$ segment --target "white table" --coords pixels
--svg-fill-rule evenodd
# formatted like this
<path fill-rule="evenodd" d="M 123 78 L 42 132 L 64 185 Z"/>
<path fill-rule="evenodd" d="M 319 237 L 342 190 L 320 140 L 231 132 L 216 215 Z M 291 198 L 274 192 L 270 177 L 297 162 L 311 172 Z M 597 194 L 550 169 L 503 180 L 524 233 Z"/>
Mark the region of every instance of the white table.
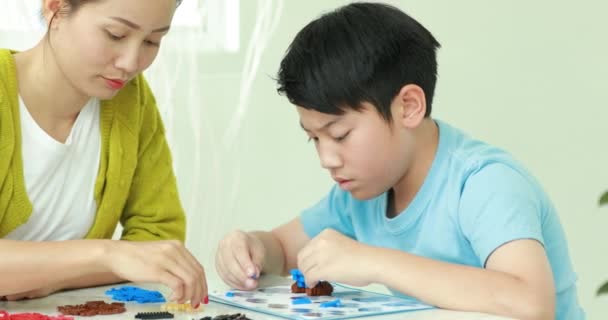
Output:
<path fill-rule="evenodd" d="M 30 312 L 36 312 L 48 315 L 58 315 L 57 306 L 66 305 L 82 304 L 88 301 L 101 300 L 111 302 L 110 298 L 103 293 L 107 290 L 121 285 L 106 286 L 61 292 L 41 299 L 27 300 L 12 302 L 0 302 L 0 310 L 6 310 L 11 313 Z M 391 320 L 428 320 L 432 319 L 453 320 L 508 320 L 506 318 L 483 314 L 432 309 L 428 310 L 393 314 L 371 317 L 358 318 L 356 319 Z M 277 320 L 281 318 L 212 302 L 207 305 L 203 306 L 203 311 L 192 313 L 175 313 L 175 320 L 187 320 L 198 319 L 205 316 L 214 316 L 224 314 L 244 313 L 250 318 L 256 320 Z M 144 304 L 126 303 L 127 312 L 122 314 L 90 317 L 75 317 L 75 319 L 116 320 L 134 319 L 135 314 L 139 312 L 159 312 L 161 304 Z M 151 284 L 135 284 L 136 286 L 153 290 L 157 290 L 168 296 L 169 291 L 162 286 Z M 266 278 L 261 285 L 273 285 L 287 280 L 278 278 Z M 210 283 L 210 287 L 219 289 L 222 285 L 214 282 Z"/>

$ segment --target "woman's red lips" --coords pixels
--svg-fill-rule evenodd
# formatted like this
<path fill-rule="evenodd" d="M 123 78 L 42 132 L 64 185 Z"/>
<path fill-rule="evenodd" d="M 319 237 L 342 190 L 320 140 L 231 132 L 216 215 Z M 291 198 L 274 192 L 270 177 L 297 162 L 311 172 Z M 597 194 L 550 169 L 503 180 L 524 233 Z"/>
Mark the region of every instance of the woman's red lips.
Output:
<path fill-rule="evenodd" d="M 108 86 L 113 89 L 120 89 L 124 86 L 125 82 L 125 81 L 118 79 L 111 79 L 103 78 L 105 79 Z"/>

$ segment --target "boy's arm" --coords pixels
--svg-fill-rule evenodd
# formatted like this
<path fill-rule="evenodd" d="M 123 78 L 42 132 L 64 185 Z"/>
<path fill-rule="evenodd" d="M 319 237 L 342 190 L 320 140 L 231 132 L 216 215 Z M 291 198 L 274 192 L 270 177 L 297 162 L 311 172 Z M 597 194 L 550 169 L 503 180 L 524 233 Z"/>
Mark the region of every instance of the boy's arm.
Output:
<path fill-rule="evenodd" d="M 299 217 L 269 232 L 251 232 L 263 243 L 265 250 L 265 254 L 262 271 L 271 274 L 287 275 L 289 270 L 297 267 L 297 254 L 310 240 L 306 233 Z"/>
<path fill-rule="evenodd" d="M 380 283 L 423 301 L 442 308 L 483 312 L 507 316 L 524 320 L 555 319 L 555 292 L 551 269 L 542 246 L 538 241 L 525 239 L 512 241 L 496 249 L 489 258 L 485 269 L 447 263 L 416 256 L 405 252 L 389 249 L 373 247 L 364 247 L 368 256 L 366 268 L 371 272 L 370 277 L 372 281 Z"/>

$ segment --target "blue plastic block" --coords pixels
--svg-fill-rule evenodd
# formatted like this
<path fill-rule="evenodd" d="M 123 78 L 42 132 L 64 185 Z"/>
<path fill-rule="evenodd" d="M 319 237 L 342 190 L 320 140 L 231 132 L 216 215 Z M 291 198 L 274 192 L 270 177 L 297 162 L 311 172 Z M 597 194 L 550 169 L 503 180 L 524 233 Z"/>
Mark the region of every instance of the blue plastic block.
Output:
<path fill-rule="evenodd" d="M 296 281 L 298 287 L 303 288 L 307 287 L 306 286 L 305 283 L 305 279 L 303 275 L 300 270 L 296 269 L 293 269 L 289 271 L 291 275 L 293 280 Z"/>
<path fill-rule="evenodd" d="M 227 297 L 233 297 L 236 295 L 232 292 L 228 292 L 224 295 Z"/>
<path fill-rule="evenodd" d="M 292 302 L 292 304 L 296 305 L 303 304 L 311 304 L 312 302 L 312 300 L 308 298 L 304 297 L 300 297 L 302 298 L 293 299 Z"/>
<path fill-rule="evenodd" d="M 122 286 L 124 287 L 113 288 L 105 292 L 106 295 L 111 296 L 113 300 L 130 302 L 132 301 L 140 303 L 155 303 L 166 302 L 166 301 L 162 294 L 157 291 L 147 290 L 131 286 Z"/>
<path fill-rule="evenodd" d="M 321 309 L 322 308 L 333 307 L 338 307 L 342 306 L 340 299 L 336 299 L 336 300 L 324 302 L 320 304 Z"/>

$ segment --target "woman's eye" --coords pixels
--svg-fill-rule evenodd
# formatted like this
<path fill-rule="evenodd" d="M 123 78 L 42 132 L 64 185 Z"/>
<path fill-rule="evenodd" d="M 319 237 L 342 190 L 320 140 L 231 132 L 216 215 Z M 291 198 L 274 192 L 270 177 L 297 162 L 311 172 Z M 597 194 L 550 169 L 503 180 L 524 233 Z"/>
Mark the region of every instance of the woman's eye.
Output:
<path fill-rule="evenodd" d="M 144 41 L 146 45 L 155 46 L 157 47 L 161 45 L 159 44 L 161 43 L 149 40 L 146 40 Z"/>
<path fill-rule="evenodd" d="M 107 34 L 110 39 L 116 41 L 120 40 L 124 38 L 124 36 L 117 35 L 112 33 L 108 31 L 106 31 Z"/>

